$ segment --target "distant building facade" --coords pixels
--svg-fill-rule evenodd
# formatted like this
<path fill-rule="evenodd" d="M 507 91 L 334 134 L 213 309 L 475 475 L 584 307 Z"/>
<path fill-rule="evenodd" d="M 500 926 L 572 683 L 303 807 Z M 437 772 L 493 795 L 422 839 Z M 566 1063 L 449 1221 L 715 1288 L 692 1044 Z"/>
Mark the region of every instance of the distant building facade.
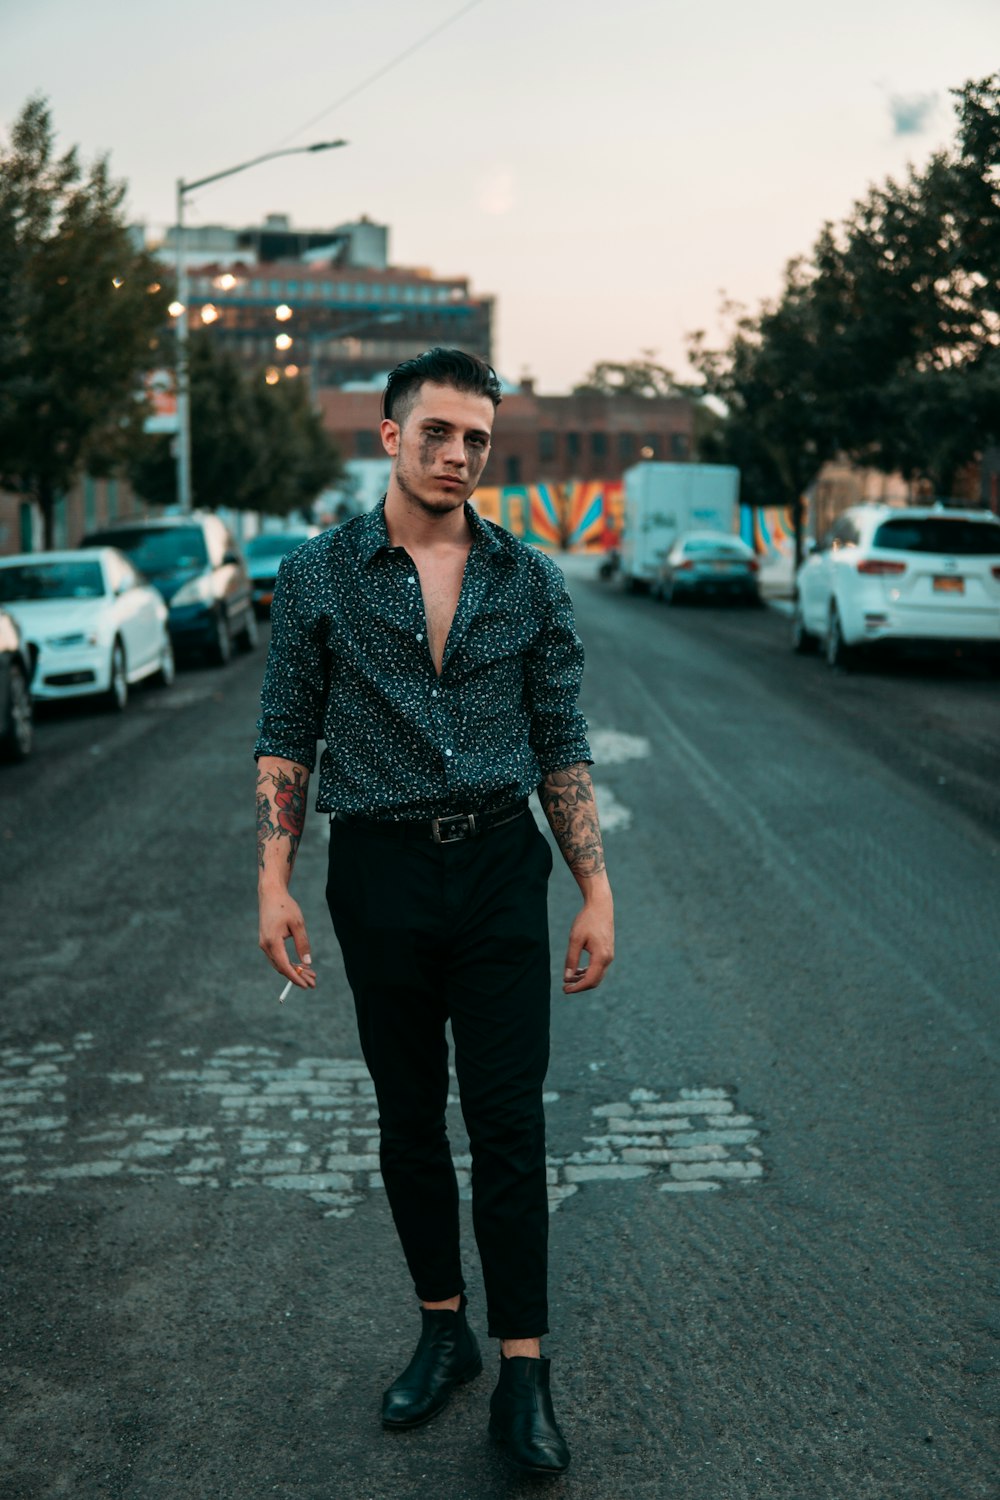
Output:
<path fill-rule="evenodd" d="M 590 393 L 565 396 L 536 395 L 531 381 L 523 381 L 517 391 L 504 395 L 495 424 L 486 483 L 500 486 L 578 481 L 620 482 L 625 470 L 643 459 L 683 462 L 693 458 L 694 416 L 692 403 L 685 397 L 648 398 Z M 369 459 L 379 457 L 380 392 L 375 388 L 361 391 L 326 389 L 318 392 L 318 401 L 326 425 L 346 459 Z"/>
<path fill-rule="evenodd" d="M 183 242 L 189 277 L 190 326 L 210 328 L 214 339 L 246 367 L 266 373 L 268 379 L 304 378 L 314 390 L 370 379 L 435 344 L 454 344 L 489 360 L 492 356 L 493 298 L 472 293 L 467 276 L 440 277 L 423 268 L 402 268 L 389 265 L 389 228 L 364 218 L 326 230 L 293 228 L 285 216 L 271 214 L 262 226 L 238 229 L 215 226 L 185 228 Z M 169 233 L 159 251 L 165 260 L 173 260 L 176 230 Z"/>

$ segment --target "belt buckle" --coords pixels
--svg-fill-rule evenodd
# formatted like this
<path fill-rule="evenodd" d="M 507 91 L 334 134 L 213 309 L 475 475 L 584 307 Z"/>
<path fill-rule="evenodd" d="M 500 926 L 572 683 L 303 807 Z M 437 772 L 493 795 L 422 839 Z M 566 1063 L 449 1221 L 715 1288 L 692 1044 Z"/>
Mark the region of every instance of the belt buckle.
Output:
<path fill-rule="evenodd" d="M 430 820 L 433 841 L 440 845 L 459 841 L 476 834 L 476 823 L 474 813 L 448 815 Z M 446 830 L 443 825 L 461 825 Z"/>

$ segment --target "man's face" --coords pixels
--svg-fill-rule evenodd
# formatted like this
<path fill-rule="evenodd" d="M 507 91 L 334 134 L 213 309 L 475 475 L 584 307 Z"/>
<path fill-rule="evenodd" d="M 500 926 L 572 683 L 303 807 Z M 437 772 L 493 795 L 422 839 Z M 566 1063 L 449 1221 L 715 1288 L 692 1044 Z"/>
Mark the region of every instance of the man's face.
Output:
<path fill-rule="evenodd" d="M 380 426 L 384 449 L 394 460 L 394 479 L 404 494 L 426 512 L 441 515 L 460 508 L 475 490 L 488 458 L 495 408 L 488 397 L 469 394 L 447 386 L 425 381 L 401 424 L 387 418 Z"/>

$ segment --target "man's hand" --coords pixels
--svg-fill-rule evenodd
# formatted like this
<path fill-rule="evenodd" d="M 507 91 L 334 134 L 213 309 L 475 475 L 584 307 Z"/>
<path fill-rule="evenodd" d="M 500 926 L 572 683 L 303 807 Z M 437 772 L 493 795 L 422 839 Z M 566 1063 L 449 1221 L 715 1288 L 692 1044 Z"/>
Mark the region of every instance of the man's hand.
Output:
<path fill-rule="evenodd" d="M 316 979 L 301 909 L 289 893 L 288 886 L 305 821 L 309 776 L 307 767 L 275 757 L 261 757 L 258 763 L 257 786 L 257 837 L 258 859 L 259 945 L 277 972 L 299 988 L 316 988 Z M 299 961 L 295 965 L 289 959 L 285 943 L 291 938 Z"/>
<path fill-rule="evenodd" d="M 259 945 L 277 972 L 297 986 L 304 988 L 316 988 L 316 978 L 304 921 L 300 907 L 287 890 L 261 890 L 259 894 L 260 926 L 259 931 Z M 286 942 L 291 937 L 299 962 L 294 966 L 287 955 Z"/>
<path fill-rule="evenodd" d="M 614 956 L 614 918 L 612 894 L 605 867 L 603 844 L 592 783 L 587 765 L 580 763 L 549 773 L 539 788 L 539 798 L 558 845 L 584 897 L 584 905 L 571 927 L 564 969 L 563 993 L 571 994 L 597 988 Z M 580 959 L 585 951 L 589 957 L 589 965 L 581 968 Z"/>
<path fill-rule="evenodd" d="M 599 886 L 595 878 L 595 890 L 586 892 L 585 904 L 572 924 L 565 961 L 563 991 L 567 995 L 597 988 L 614 957 L 614 916 L 612 895 L 606 877 L 602 877 Z M 589 955 L 589 963 L 585 968 L 580 966 L 581 955 L 585 952 Z"/>

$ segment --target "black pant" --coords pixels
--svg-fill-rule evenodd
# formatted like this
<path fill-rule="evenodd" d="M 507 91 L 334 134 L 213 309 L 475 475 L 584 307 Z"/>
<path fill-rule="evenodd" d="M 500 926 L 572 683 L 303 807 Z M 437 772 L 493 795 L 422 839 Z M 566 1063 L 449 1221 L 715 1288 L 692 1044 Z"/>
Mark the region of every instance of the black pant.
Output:
<path fill-rule="evenodd" d="M 539 1337 L 547 1331 L 546 1277 L 548 1220 L 542 1087 L 548 1063 L 550 982 L 546 895 L 553 855 L 529 812 L 478 837 L 444 845 L 400 839 L 336 819 L 332 822 L 327 898 L 355 1001 L 362 1049 L 378 1099 L 383 1180 L 417 1295 L 422 1301 L 444 1301 L 464 1290 L 459 1241 L 458 1192 L 445 1123 L 449 1078 L 445 1023 L 451 1020 L 462 1110 L 471 1143 L 473 1220 L 484 1273 L 490 1336 L 501 1338 Z"/>

